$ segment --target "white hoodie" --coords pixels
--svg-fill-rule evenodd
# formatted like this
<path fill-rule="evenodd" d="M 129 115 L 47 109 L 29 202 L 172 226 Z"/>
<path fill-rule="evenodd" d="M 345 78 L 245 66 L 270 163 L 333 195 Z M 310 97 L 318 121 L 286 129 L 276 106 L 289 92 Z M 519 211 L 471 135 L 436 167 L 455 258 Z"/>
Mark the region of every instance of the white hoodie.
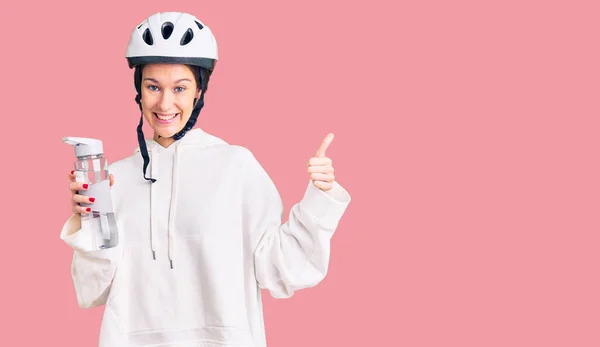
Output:
<path fill-rule="evenodd" d="M 332 190 L 324 192 L 309 183 L 303 199 L 291 208 L 288 221 L 282 225 L 283 210 L 282 201 L 271 179 L 249 150 L 241 146 L 228 144 L 196 127 L 166 149 L 151 139 L 146 140 L 151 161 L 146 176 L 158 180 L 153 184 L 144 179 L 142 171 L 143 161 L 138 148 L 132 156 L 112 163 L 109 169 L 116 179 L 111 194 L 119 235 L 119 245 L 114 248 L 93 251 L 89 230 L 75 230 L 73 216 L 66 222 L 60 237 L 75 250 L 71 270 L 79 307 L 87 308 L 105 304 L 99 342 L 100 347 L 158 346 L 199 347 L 265 347 L 266 343 L 260 288 L 268 290 L 274 298 L 289 298 L 296 290 L 316 286 L 327 274 L 330 251 L 330 240 L 350 200 L 349 193 L 336 182 Z"/>

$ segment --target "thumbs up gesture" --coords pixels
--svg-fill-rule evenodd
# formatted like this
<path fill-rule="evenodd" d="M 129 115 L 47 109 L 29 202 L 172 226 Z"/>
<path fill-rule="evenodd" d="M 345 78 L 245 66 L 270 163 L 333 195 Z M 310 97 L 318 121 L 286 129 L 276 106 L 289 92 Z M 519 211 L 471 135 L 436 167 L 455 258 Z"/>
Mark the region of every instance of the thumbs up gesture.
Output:
<path fill-rule="evenodd" d="M 326 156 L 326 151 L 333 140 L 334 136 L 331 132 L 324 139 L 317 151 L 315 156 L 309 159 L 306 164 L 307 170 L 314 185 L 323 191 L 328 191 L 333 187 L 334 179 L 334 169 L 332 166 L 332 160 Z"/>

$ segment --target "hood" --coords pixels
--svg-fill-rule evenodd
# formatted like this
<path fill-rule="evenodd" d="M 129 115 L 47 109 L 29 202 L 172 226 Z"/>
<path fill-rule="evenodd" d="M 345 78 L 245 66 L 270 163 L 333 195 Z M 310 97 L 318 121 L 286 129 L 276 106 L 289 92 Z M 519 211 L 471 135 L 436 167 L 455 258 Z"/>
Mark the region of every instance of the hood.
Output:
<path fill-rule="evenodd" d="M 171 204 L 169 215 L 167 254 L 172 269 L 175 257 L 174 227 L 177 211 L 177 197 L 179 189 L 178 179 L 179 153 L 185 150 L 210 147 L 218 145 L 225 145 L 227 142 L 198 128 L 194 128 L 186 133 L 184 137 L 174 142 L 171 146 L 175 146 L 173 169 Z M 155 207 L 154 197 L 157 197 L 156 184 L 150 183 L 150 214 L 151 218 L 150 229 L 150 233 L 152 256 L 156 261 L 156 252 L 159 247 L 159 239 L 157 235 L 157 226 L 156 217 L 154 213 Z M 147 148 L 150 158 L 150 163 L 153 164 L 156 156 L 155 146 L 161 146 L 151 138 L 145 139 Z M 151 177 L 155 177 L 156 171 L 156 166 L 151 164 Z M 141 153 L 139 145 L 133 153 Z"/>
<path fill-rule="evenodd" d="M 176 141 L 181 145 L 189 146 L 188 145 L 196 146 L 200 148 L 205 148 L 210 147 L 216 145 L 222 145 L 228 143 L 217 137 L 206 132 L 199 128 L 194 128 L 187 132 L 185 136 L 181 139 Z M 152 150 L 153 146 L 159 144 L 152 138 L 145 139 L 148 151 L 149 152 Z M 140 148 L 138 145 L 134 151 L 134 154 L 140 152 Z"/>

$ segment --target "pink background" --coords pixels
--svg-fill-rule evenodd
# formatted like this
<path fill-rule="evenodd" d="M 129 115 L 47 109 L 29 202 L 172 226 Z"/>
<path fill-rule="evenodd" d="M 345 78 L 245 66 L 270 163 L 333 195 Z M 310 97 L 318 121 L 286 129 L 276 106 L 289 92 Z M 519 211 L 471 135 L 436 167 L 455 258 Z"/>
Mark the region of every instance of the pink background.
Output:
<path fill-rule="evenodd" d="M 151 13 L 167 10 L 191 11 L 212 28 L 218 40 L 221 58 L 212 80 L 198 126 L 230 142 L 251 148 L 280 189 L 287 210 L 302 197 L 307 177 L 304 166 L 328 131 L 337 135 L 327 154 L 333 159 L 337 178 L 354 198 L 333 240 L 330 273 L 318 287 L 299 292 L 290 300 L 265 299 L 268 346 L 474 346 L 600 346 L 599 217 L 599 40 L 598 1 L 567 1 L 281 1 L 257 1 L 178 1 L 176 6 L 163 1 L 121 1 L 89 3 L 82 1 L 17 1 L 2 5 L 2 122 L 3 244 L 0 250 L 3 346 L 95 346 L 103 307 L 87 310 L 78 308 L 70 275 L 71 250 L 59 239 L 60 228 L 70 214 L 67 174 L 71 169 L 75 153 L 59 139 L 65 135 L 103 138 L 108 159 L 113 161 L 130 155 L 137 144 L 135 131 L 139 117 L 132 76 L 123 55 L 132 29 Z"/>

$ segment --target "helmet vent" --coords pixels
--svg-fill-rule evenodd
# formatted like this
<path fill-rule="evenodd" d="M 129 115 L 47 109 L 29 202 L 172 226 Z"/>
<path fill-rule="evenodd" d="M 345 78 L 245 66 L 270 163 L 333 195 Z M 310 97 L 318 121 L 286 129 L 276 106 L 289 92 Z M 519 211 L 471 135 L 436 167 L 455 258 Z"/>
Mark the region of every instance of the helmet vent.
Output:
<path fill-rule="evenodd" d="M 169 38 L 173 32 L 174 26 L 171 22 L 166 22 L 162 24 L 161 30 L 162 36 L 165 40 Z"/>
<path fill-rule="evenodd" d="M 203 26 L 200 22 L 196 21 L 195 22 L 200 30 L 203 29 Z"/>
<path fill-rule="evenodd" d="M 180 42 L 180 45 L 185 45 L 189 43 L 193 38 L 193 32 L 189 27 L 183 36 Z"/>
<path fill-rule="evenodd" d="M 149 45 L 153 45 L 153 40 L 152 35 L 148 28 L 144 31 L 142 37 L 145 43 Z"/>

